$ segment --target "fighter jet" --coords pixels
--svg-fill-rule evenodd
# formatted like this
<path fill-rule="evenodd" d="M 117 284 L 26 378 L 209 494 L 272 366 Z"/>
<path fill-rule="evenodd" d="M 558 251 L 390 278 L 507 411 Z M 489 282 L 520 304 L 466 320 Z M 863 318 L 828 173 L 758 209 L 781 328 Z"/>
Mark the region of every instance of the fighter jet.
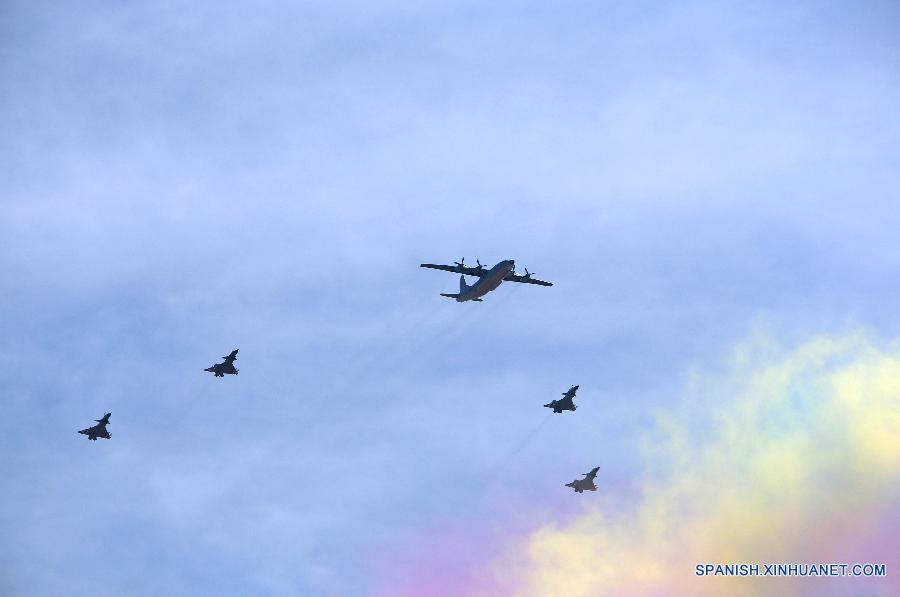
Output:
<path fill-rule="evenodd" d="M 504 281 L 518 282 L 552 287 L 552 283 L 532 278 L 532 273 L 525 269 L 525 275 L 520 275 L 515 272 L 515 263 L 512 259 L 501 261 L 488 270 L 476 259 L 477 267 L 465 267 L 464 258 L 459 262 L 454 262 L 454 265 L 420 264 L 420 267 L 452 272 L 461 274 L 459 292 L 455 294 L 441 293 L 442 296 L 454 299 L 458 302 L 473 301 L 481 302 L 484 295 L 495 289 Z M 471 276 L 480 278 L 471 287 L 466 283 L 465 276 Z"/>
<path fill-rule="evenodd" d="M 237 357 L 238 349 L 234 349 L 228 356 L 221 357 L 224 359 L 224 363 L 215 364 L 208 368 L 204 369 L 204 371 L 214 373 L 214 377 L 224 377 L 224 374 L 238 375 L 238 371 L 234 366 L 234 362 Z"/>
<path fill-rule="evenodd" d="M 77 433 L 87 435 L 89 440 L 96 441 L 98 437 L 105 439 L 110 439 L 111 437 L 106 428 L 109 423 L 109 419 L 112 413 L 106 413 L 103 418 L 99 420 L 94 420 L 99 424 L 80 431 Z"/>
<path fill-rule="evenodd" d="M 575 385 L 562 394 L 564 398 L 555 400 L 550 403 L 544 405 L 544 407 L 552 408 L 554 413 L 561 414 L 564 410 L 571 411 L 575 411 L 577 408 L 573 401 L 574 398 L 579 386 Z"/>
<path fill-rule="evenodd" d="M 575 492 L 580 493 L 586 490 L 591 491 L 596 491 L 597 489 L 594 480 L 600 467 L 595 467 L 590 472 L 585 474 L 585 478 L 581 480 L 575 480 L 565 485 L 572 488 L 573 488 Z"/>

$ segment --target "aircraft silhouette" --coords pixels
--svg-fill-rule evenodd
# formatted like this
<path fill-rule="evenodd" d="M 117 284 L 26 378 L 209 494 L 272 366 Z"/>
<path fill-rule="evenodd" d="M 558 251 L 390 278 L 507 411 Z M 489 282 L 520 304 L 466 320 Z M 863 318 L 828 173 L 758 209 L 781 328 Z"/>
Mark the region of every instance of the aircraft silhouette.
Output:
<path fill-rule="evenodd" d="M 550 403 L 544 405 L 544 407 L 552 408 L 554 413 L 558 414 L 563 412 L 564 410 L 569 411 L 575 411 L 577 408 L 573 401 L 574 398 L 579 386 L 575 385 L 562 394 L 564 398 L 554 400 Z"/>
<path fill-rule="evenodd" d="M 454 262 L 454 265 L 420 264 L 420 267 L 452 272 L 461 274 L 460 281 L 459 293 L 455 294 L 441 293 L 441 296 L 452 298 L 458 302 L 474 301 L 481 302 L 484 295 L 498 287 L 503 281 L 507 281 L 548 286 L 552 286 L 552 283 L 532 278 L 533 274 L 526 269 L 526 275 L 519 275 L 515 273 L 515 263 L 512 259 L 501 261 L 488 270 L 477 260 L 477 267 L 465 267 L 464 258 L 459 262 Z M 468 285 L 465 280 L 466 275 L 480 278 L 472 286 Z"/>
<path fill-rule="evenodd" d="M 109 423 L 109 419 L 112 413 L 106 413 L 102 419 L 95 420 L 98 424 L 89 428 L 78 431 L 79 434 L 87 435 L 89 440 L 96 441 L 98 437 L 105 439 L 110 439 L 111 437 L 106 428 Z"/>
<path fill-rule="evenodd" d="M 225 374 L 236 375 L 238 374 L 238 370 L 234 366 L 234 362 L 237 357 L 238 349 L 234 349 L 228 356 L 222 357 L 225 361 L 223 363 L 215 364 L 208 368 L 204 369 L 204 371 L 214 373 L 214 377 L 224 377 Z"/>
<path fill-rule="evenodd" d="M 586 490 L 589 491 L 595 491 L 598 489 L 594 483 L 594 480 L 600 467 L 595 467 L 590 472 L 585 474 L 585 478 L 580 480 L 575 480 L 565 485 L 572 488 L 573 488 L 575 492 L 580 493 Z"/>

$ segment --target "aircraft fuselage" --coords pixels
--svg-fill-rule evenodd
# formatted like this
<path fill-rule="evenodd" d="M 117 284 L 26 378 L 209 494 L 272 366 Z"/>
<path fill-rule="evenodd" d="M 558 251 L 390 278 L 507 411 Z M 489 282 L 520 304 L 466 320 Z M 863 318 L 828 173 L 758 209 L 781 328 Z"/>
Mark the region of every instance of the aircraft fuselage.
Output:
<path fill-rule="evenodd" d="M 599 467 L 596 467 L 586 474 L 584 479 L 576 480 L 566 484 L 566 486 L 572 488 L 575 492 L 580 493 L 587 491 L 596 491 L 597 489 L 594 481 L 596 477 Z"/>
<path fill-rule="evenodd" d="M 465 291 L 461 291 L 455 299 L 458 302 L 477 300 L 489 292 L 497 288 L 508 274 L 514 270 L 515 266 L 514 260 L 505 260 L 498 263 L 489 270 L 485 275 L 481 277 L 471 286 L 467 287 Z"/>
<path fill-rule="evenodd" d="M 110 414 L 106 414 L 102 419 L 96 421 L 98 424 L 89 428 L 81 430 L 77 433 L 87 435 L 89 440 L 96 441 L 97 437 L 110 440 L 111 436 L 107 430 L 106 427 L 109 423 Z"/>
<path fill-rule="evenodd" d="M 227 363 L 221 363 L 212 366 L 204 370 L 205 371 L 214 373 L 214 377 L 224 377 L 225 374 L 237 375 L 238 371 L 233 364 Z"/>
<path fill-rule="evenodd" d="M 595 491 L 597 490 L 596 486 L 593 481 L 594 480 L 585 479 L 583 480 L 577 480 L 570 483 L 566 486 L 573 488 L 577 493 L 581 493 L 586 490 L 589 491 Z"/>

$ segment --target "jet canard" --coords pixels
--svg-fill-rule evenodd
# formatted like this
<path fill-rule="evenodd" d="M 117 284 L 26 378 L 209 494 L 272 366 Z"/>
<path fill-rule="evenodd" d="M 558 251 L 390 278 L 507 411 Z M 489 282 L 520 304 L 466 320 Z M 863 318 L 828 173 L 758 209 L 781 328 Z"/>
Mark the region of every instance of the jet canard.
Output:
<path fill-rule="evenodd" d="M 578 480 L 577 479 L 565 485 L 572 488 L 573 488 L 575 492 L 580 493 L 584 491 L 595 491 L 598 489 L 594 483 L 594 480 L 600 467 L 595 467 L 588 473 L 586 473 L 584 479 Z"/>
<path fill-rule="evenodd" d="M 502 282 L 506 281 L 540 285 L 545 286 L 552 286 L 552 283 L 532 278 L 533 274 L 525 268 L 525 275 L 520 275 L 515 272 L 515 262 L 511 259 L 501 261 L 488 270 L 476 259 L 477 267 L 464 266 L 464 258 L 459 262 L 454 262 L 454 265 L 420 264 L 420 267 L 440 270 L 461 274 L 459 294 L 441 293 L 441 296 L 451 298 L 459 302 L 474 301 L 481 302 L 484 295 L 498 287 Z M 471 276 L 479 278 L 471 287 L 466 283 L 465 276 Z"/>
<path fill-rule="evenodd" d="M 569 411 L 575 411 L 577 408 L 573 401 L 579 386 L 575 385 L 562 394 L 564 398 L 554 400 L 550 403 L 544 405 L 544 407 L 552 408 L 554 413 L 558 414 L 563 412 L 564 410 Z"/>
<path fill-rule="evenodd" d="M 224 377 L 225 374 L 237 375 L 238 371 L 234 366 L 234 362 L 237 357 L 238 349 L 234 349 L 228 356 L 222 357 L 225 361 L 223 363 L 215 364 L 208 368 L 204 369 L 204 371 L 214 373 L 214 377 Z"/>
<path fill-rule="evenodd" d="M 89 440 L 95 441 L 99 438 L 110 439 L 111 437 L 106 428 L 109 423 L 111 413 L 106 413 L 101 420 L 95 420 L 98 424 L 89 428 L 78 431 L 79 434 L 87 435 Z"/>

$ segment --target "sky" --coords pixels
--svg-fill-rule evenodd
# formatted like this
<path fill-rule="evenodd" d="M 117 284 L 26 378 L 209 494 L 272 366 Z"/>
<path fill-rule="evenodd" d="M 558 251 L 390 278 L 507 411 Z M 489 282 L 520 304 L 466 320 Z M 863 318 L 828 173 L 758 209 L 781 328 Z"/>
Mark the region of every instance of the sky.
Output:
<path fill-rule="evenodd" d="M 888 595 L 900 592 L 900 316 L 896 307 L 900 261 L 900 6 L 892 2 L 204 2 L 8 2 L 0 3 L 0 443 L 0 593 L 6 595 L 541 596 L 564 595 Z M 451 263 L 463 257 L 489 265 L 511 257 L 554 287 L 503 284 L 481 303 L 454 303 L 438 295 L 458 288 L 456 275 L 418 268 L 419 263 Z M 885 563 L 888 578 L 697 578 L 696 563 Z M 237 347 L 239 375 L 217 380 L 202 370 Z M 578 412 L 554 415 L 542 406 L 576 383 Z M 110 441 L 89 442 L 75 432 L 111 411 Z M 597 493 L 575 494 L 563 485 L 597 465 Z"/>

